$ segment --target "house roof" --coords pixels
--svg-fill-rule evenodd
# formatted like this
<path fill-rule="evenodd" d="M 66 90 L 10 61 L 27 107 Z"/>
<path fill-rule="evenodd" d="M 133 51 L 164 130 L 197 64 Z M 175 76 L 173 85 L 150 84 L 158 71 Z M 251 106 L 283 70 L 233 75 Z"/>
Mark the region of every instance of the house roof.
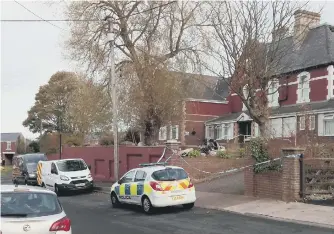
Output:
<path fill-rule="evenodd" d="M 5 142 L 9 141 L 12 142 L 16 142 L 19 136 L 23 134 L 21 133 L 1 133 L 1 142 Z"/>
<path fill-rule="evenodd" d="M 300 46 L 300 48 L 296 48 L 293 40 L 293 36 L 288 37 L 280 41 L 279 47 L 284 50 L 284 54 L 280 59 L 279 63 L 281 68 L 279 70 L 280 74 L 290 73 L 290 72 L 302 70 L 313 67 L 334 63 L 334 26 L 325 24 L 310 29 L 307 35 Z"/>
<path fill-rule="evenodd" d="M 184 82 L 185 86 L 189 88 L 189 84 L 192 91 L 188 97 L 188 98 L 195 99 L 222 101 L 226 99 L 229 94 L 229 87 L 225 80 L 215 76 L 211 76 L 191 73 L 187 73 L 175 72 L 170 72 L 176 74 L 177 76 L 181 76 Z"/>
<path fill-rule="evenodd" d="M 308 103 L 306 104 L 302 104 L 290 105 L 281 107 L 273 108 L 271 112 L 271 117 L 273 117 L 286 114 L 291 114 L 312 111 L 333 111 L 334 113 L 334 99 L 329 99 L 331 100 L 325 101 Z M 242 113 L 246 113 L 248 116 L 249 114 L 248 110 L 243 112 L 240 112 L 228 114 L 219 117 L 206 121 L 206 124 L 210 124 L 223 122 L 236 121 L 236 120 Z"/>

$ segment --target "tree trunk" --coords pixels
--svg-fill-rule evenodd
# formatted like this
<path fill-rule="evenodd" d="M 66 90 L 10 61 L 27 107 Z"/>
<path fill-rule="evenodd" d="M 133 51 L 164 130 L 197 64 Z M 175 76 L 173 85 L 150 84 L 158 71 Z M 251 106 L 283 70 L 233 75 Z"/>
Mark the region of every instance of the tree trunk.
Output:
<path fill-rule="evenodd" d="M 264 138 L 268 137 L 267 136 L 267 133 L 266 124 L 262 122 L 258 123 L 258 124 L 260 132 L 260 136 Z"/>
<path fill-rule="evenodd" d="M 144 130 L 145 128 L 144 137 L 144 141 L 145 145 L 153 145 L 157 140 L 159 130 L 161 126 L 161 121 L 159 117 L 159 116 L 154 114 L 154 110 L 150 108 L 147 112 L 147 116 L 145 120 L 144 121 Z"/>

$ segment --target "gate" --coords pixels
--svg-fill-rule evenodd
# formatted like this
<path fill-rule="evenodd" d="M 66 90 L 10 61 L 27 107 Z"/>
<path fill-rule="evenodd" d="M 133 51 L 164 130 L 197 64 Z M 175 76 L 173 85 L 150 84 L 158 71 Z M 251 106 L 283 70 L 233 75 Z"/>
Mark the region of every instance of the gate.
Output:
<path fill-rule="evenodd" d="M 303 199 L 308 195 L 326 195 L 334 194 L 334 158 L 318 158 L 306 159 L 302 157 L 300 159 L 300 194 Z"/>

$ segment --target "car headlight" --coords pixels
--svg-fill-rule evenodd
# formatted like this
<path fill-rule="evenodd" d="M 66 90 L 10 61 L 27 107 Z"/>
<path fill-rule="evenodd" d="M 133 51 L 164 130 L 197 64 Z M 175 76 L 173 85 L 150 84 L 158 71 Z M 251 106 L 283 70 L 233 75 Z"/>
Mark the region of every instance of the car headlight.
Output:
<path fill-rule="evenodd" d="M 92 178 L 91 173 L 90 175 L 89 173 L 88 178 Z"/>
<path fill-rule="evenodd" d="M 33 178 L 36 177 L 36 174 L 29 174 L 29 177 Z"/>
<path fill-rule="evenodd" d="M 70 179 L 68 177 L 64 176 L 61 175 L 60 178 L 61 180 L 68 181 Z"/>

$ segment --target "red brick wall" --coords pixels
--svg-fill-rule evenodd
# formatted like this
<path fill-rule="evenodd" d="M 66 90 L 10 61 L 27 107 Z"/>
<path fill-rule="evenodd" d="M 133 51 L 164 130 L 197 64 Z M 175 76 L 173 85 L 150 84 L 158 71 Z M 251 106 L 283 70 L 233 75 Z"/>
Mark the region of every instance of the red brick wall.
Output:
<path fill-rule="evenodd" d="M 201 102 L 198 101 L 187 101 L 186 104 L 186 113 L 189 114 L 201 115 L 210 116 L 219 116 L 225 114 L 230 113 L 230 105 L 222 103 Z"/>
<path fill-rule="evenodd" d="M 11 152 L 15 152 L 16 154 L 16 142 L 11 142 L 11 149 L 9 150 L 7 150 L 7 142 L 1 142 L 1 153 Z"/>
<path fill-rule="evenodd" d="M 62 159 L 77 158 L 82 158 L 89 165 L 91 165 L 91 172 L 94 180 L 99 181 L 114 181 L 114 166 L 113 151 L 113 147 L 63 147 Z M 119 146 L 119 161 L 120 159 L 119 172 L 120 172 L 119 176 L 121 176 L 130 169 L 138 167 L 140 163 L 145 163 L 156 162 L 161 156 L 163 151 L 163 147 L 145 147 Z M 59 154 L 55 154 L 51 155 L 47 155 L 49 160 L 55 160 L 59 159 Z M 169 150 L 166 154 L 170 154 Z"/>

